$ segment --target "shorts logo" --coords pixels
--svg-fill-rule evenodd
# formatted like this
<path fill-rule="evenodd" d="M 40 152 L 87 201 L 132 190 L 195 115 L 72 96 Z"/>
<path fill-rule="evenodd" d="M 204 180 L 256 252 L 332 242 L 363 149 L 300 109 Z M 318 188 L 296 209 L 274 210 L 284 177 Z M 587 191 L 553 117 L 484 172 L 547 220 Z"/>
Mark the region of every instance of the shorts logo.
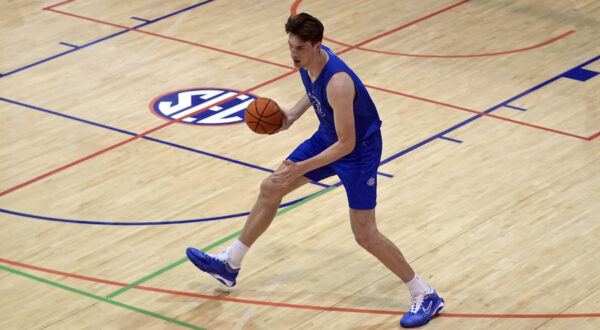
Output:
<path fill-rule="evenodd" d="M 373 186 L 374 186 L 376 181 L 374 177 L 370 177 L 367 182 L 367 185 L 372 187 Z"/>
<path fill-rule="evenodd" d="M 177 120 L 184 117 L 187 117 L 180 122 L 198 125 L 226 125 L 244 122 L 244 112 L 247 106 L 256 96 L 249 94 L 241 94 L 238 91 L 226 89 L 206 88 L 208 89 L 192 89 L 170 92 L 154 99 L 150 105 L 150 109 L 159 116 L 171 120 Z M 202 109 L 206 109 L 196 114 L 192 114 Z M 224 100 L 228 100 L 217 105 L 216 104 Z"/>

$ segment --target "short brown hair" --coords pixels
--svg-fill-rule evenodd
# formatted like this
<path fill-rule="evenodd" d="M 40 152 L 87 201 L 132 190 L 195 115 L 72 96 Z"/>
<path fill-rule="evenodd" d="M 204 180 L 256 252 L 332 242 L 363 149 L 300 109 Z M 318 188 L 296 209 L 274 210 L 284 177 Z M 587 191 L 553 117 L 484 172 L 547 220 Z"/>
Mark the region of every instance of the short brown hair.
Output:
<path fill-rule="evenodd" d="M 322 23 L 316 18 L 306 13 L 301 13 L 294 16 L 290 16 L 287 21 L 285 25 L 285 29 L 286 33 L 290 33 L 298 37 L 303 41 L 309 41 L 313 45 L 317 43 L 322 41 L 324 28 Z"/>

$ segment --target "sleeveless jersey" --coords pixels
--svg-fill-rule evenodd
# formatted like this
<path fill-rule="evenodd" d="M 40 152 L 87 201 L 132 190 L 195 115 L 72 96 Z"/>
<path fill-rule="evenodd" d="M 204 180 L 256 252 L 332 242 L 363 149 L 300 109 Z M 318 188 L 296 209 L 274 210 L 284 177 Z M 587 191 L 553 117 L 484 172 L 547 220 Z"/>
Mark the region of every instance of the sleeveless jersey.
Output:
<path fill-rule="evenodd" d="M 377 110 L 368 92 L 363 84 L 356 74 L 336 55 L 327 46 L 321 46 L 323 50 L 327 52 L 329 59 L 316 80 L 312 82 L 307 71 L 303 68 L 299 69 L 300 74 L 308 96 L 320 122 L 317 133 L 321 134 L 330 145 L 337 141 L 337 135 L 335 129 L 333 110 L 328 101 L 326 87 L 332 76 L 338 72 L 345 72 L 350 76 L 354 83 L 356 94 L 353 109 L 355 125 L 356 140 L 357 144 L 379 130 L 382 123 L 378 115 Z"/>

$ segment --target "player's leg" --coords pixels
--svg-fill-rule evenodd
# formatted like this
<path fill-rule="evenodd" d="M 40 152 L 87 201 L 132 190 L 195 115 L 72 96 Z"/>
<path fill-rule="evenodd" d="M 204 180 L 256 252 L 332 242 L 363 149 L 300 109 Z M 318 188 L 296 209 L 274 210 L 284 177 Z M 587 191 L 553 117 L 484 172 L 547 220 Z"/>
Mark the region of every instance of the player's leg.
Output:
<path fill-rule="evenodd" d="M 310 181 L 310 179 L 302 176 L 291 182 L 286 185 L 277 184 L 272 181 L 273 173 L 261 183 L 259 195 L 246 221 L 240 236 L 228 249 L 218 254 L 209 254 L 192 247 L 187 249 L 186 253 L 191 262 L 203 271 L 208 273 L 227 286 L 234 286 L 241 266 L 241 262 L 249 248 L 255 241 L 268 227 L 274 218 L 282 199 L 285 195 Z M 282 165 L 277 171 L 281 170 L 284 165 Z"/>
<path fill-rule="evenodd" d="M 401 320 L 401 325 L 407 327 L 419 326 L 427 323 L 444 305 L 443 301 L 430 286 L 423 282 L 410 266 L 396 245 L 378 231 L 375 218 L 375 211 L 377 191 L 377 171 L 380 160 L 382 147 L 380 134 L 374 134 L 356 147 L 352 154 L 343 161 L 332 164 L 341 179 L 347 194 L 350 208 L 350 219 L 353 232 L 358 243 L 369 252 L 378 259 L 407 285 L 410 291 L 413 303 L 411 309 Z"/>
<path fill-rule="evenodd" d="M 264 232 L 270 225 L 284 196 L 294 190 L 312 180 L 318 181 L 334 174 L 334 170 L 326 166 L 312 171 L 286 184 L 278 184 L 273 181 L 273 174 L 264 180 L 261 185 L 258 197 L 244 225 L 241 236 L 225 251 L 216 255 L 207 254 L 194 248 L 188 248 L 186 252 L 189 258 L 197 267 L 213 276 L 226 285 L 231 286 L 235 285 L 242 260 L 249 248 Z M 309 158 L 319 153 L 325 148 L 313 140 L 319 138 L 316 134 L 296 148 L 287 159 L 296 162 Z M 276 172 L 287 166 L 282 164 Z"/>
<path fill-rule="evenodd" d="M 311 181 L 303 175 L 288 185 L 284 186 L 274 183 L 272 179 L 273 175 L 271 175 L 263 181 L 260 187 L 260 193 L 245 223 L 239 239 L 246 247 L 250 247 L 256 240 L 268 227 L 274 218 L 278 208 L 281 203 L 283 197 L 294 190 Z M 284 165 L 277 170 L 279 171 Z"/>
<path fill-rule="evenodd" d="M 267 229 L 274 217 L 281 202 L 283 197 L 292 191 L 313 180 L 318 181 L 335 174 L 332 168 L 326 166 L 309 172 L 284 186 L 274 182 L 273 177 L 274 173 L 264 180 L 261 185 L 258 198 L 247 219 L 241 234 L 239 240 L 245 247 L 250 247 L 263 232 Z M 320 135 L 316 132 L 312 137 L 302 143 L 291 153 L 287 159 L 296 162 L 308 159 L 322 152 L 327 147 L 320 143 Z M 286 165 L 282 164 L 276 172 L 282 170 Z"/>
<path fill-rule="evenodd" d="M 404 257 L 396 245 L 378 231 L 375 219 L 375 209 L 364 210 L 350 208 L 350 216 L 351 226 L 357 243 L 382 262 L 384 265 L 405 282 L 412 280 L 415 274 L 413 270 Z"/>
<path fill-rule="evenodd" d="M 375 209 L 364 210 L 360 209 L 350 209 L 350 217 L 352 230 L 359 245 L 365 249 L 378 259 L 407 285 L 410 291 L 412 299 L 412 306 L 410 311 L 405 314 L 401 321 L 402 327 L 414 327 L 424 325 L 444 307 L 444 303 L 443 299 L 439 297 L 433 288 L 420 279 L 406 260 L 397 246 L 381 233 L 377 229 L 375 218 Z"/>

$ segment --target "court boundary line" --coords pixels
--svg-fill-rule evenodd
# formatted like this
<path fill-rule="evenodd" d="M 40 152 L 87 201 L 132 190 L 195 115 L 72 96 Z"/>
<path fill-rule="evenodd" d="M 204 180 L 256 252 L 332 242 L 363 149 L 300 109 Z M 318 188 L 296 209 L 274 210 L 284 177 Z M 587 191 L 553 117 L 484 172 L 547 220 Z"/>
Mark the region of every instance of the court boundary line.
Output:
<path fill-rule="evenodd" d="M 181 291 L 145 286 L 137 286 L 132 289 L 180 296 L 184 296 L 203 299 L 265 306 L 298 309 L 303 309 L 323 311 L 371 314 L 402 315 L 406 312 L 398 311 L 336 307 L 286 303 L 278 302 L 249 299 L 234 298 L 190 292 Z M 600 313 L 581 313 L 559 314 L 495 314 L 483 313 L 479 314 L 475 313 L 441 313 L 436 317 L 467 318 L 492 318 L 515 319 L 549 319 L 558 318 L 562 319 L 569 318 L 600 318 Z M 125 283 L 119 282 L 87 276 L 59 271 L 5 259 L 0 257 L 0 262 L 3 263 L 47 273 L 76 279 L 91 282 L 123 287 L 128 285 Z"/>
<path fill-rule="evenodd" d="M 144 309 L 120 302 L 107 298 L 93 294 L 89 292 L 78 289 L 53 281 L 46 279 L 24 272 L 2 265 L 0 265 L 0 269 L 19 276 L 23 277 L 58 288 L 93 299 L 143 314 L 185 327 L 198 330 L 205 330 L 203 328 L 172 318 Z M 33 269 L 35 268 L 27 267 Z M 68 316 L 64 318 L 70 317 Z"/>

